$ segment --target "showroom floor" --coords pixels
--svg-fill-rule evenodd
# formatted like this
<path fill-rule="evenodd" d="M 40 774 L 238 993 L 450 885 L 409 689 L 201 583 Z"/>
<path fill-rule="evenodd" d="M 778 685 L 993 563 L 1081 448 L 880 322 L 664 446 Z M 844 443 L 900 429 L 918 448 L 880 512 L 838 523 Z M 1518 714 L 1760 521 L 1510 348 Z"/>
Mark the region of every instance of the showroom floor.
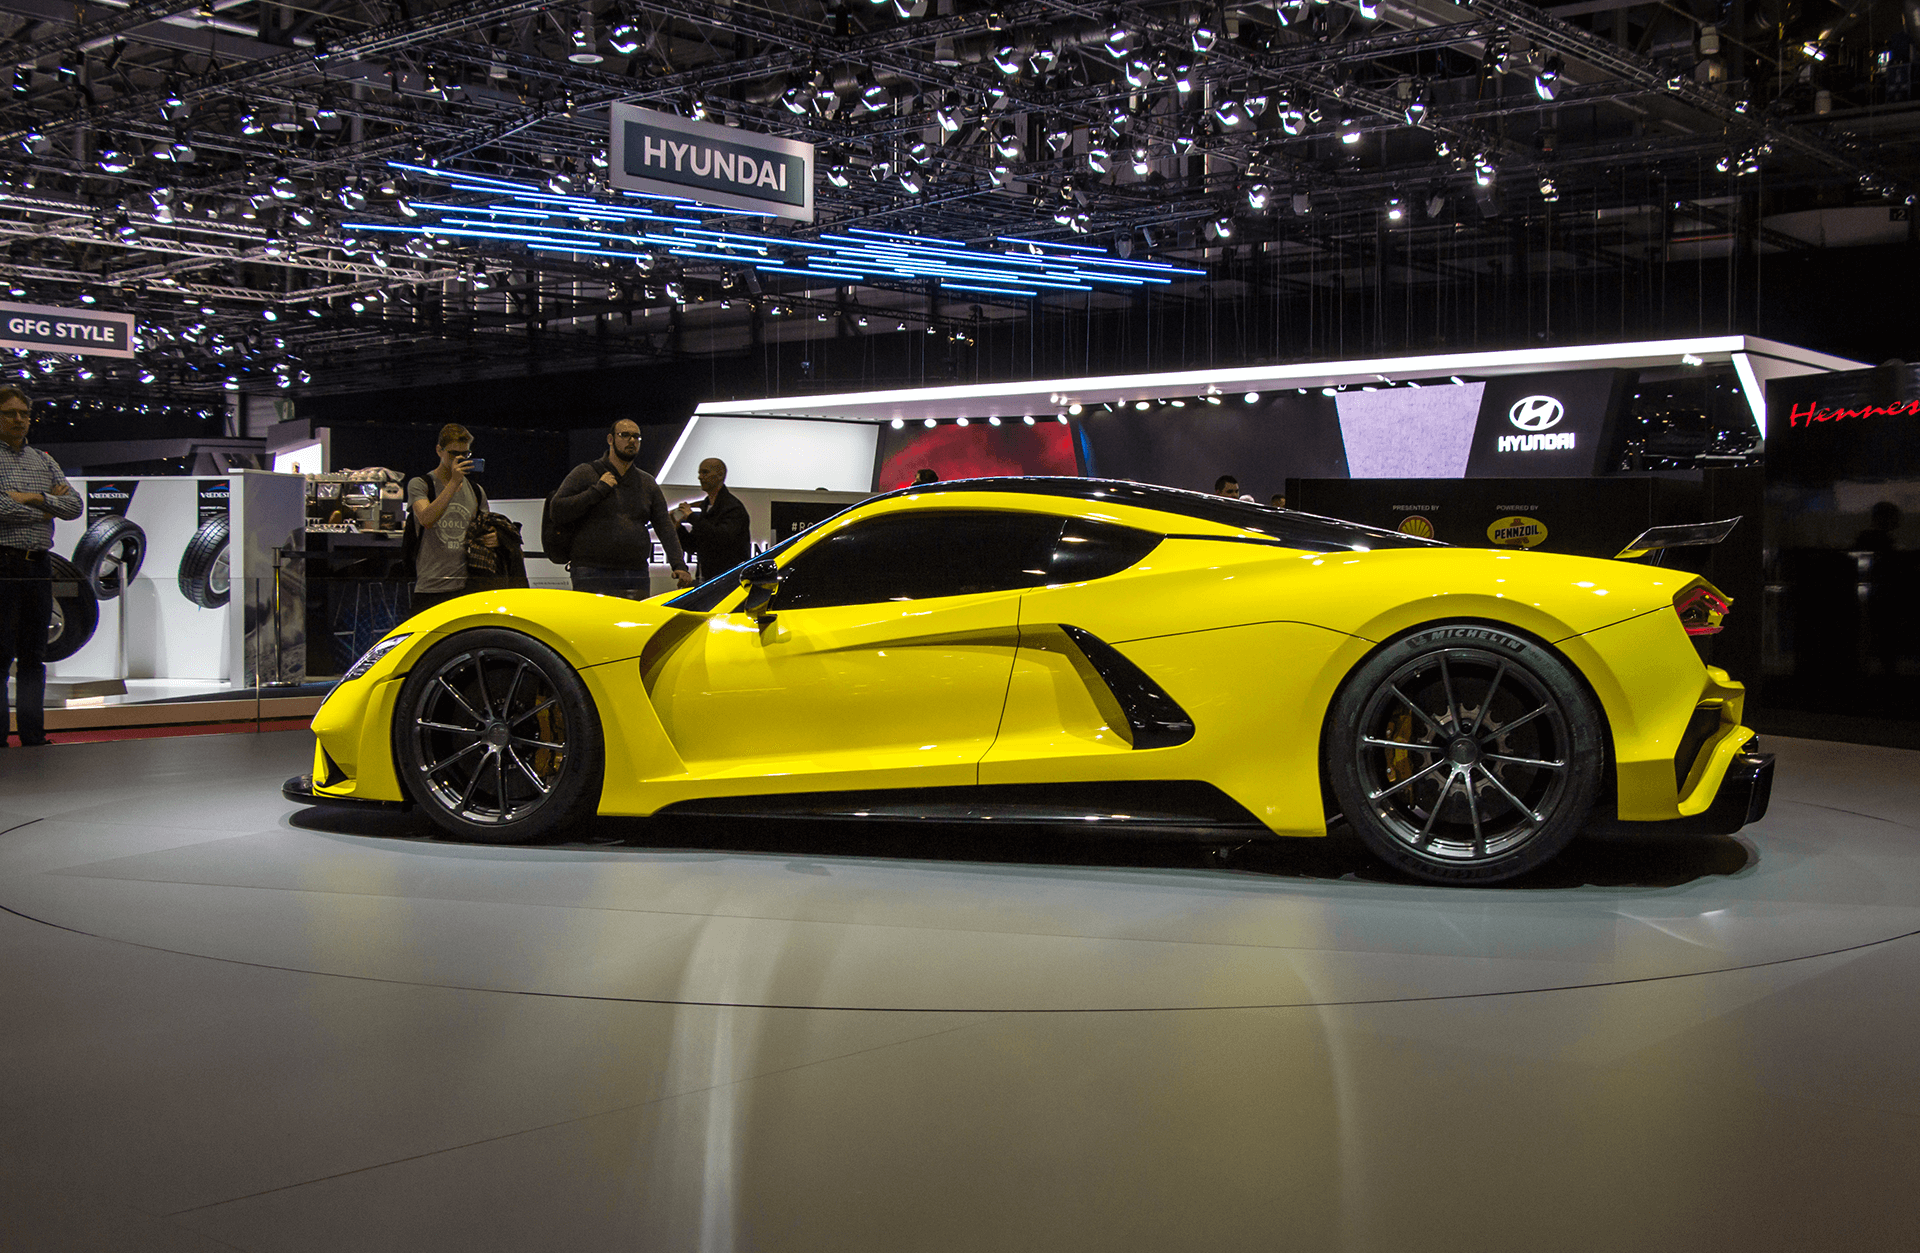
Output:
<path fill-rule="evenodd" d="M 72 745 L 0 752 L 0 1248 L 43 1250 L 949 1250 L 1912 1249 L 1920 1213 L 1920 754 L 1782 739 L 1772 815 L 1737 839 L 1587 842 L 1535 879 L 1493 890 L 1436 889 L 1392 880 L 1339 840 L 1253 848 L 1217 867 L 1187 845 L 1082 843 L 1022 833 L 932 840 L 927 832 L 598 826 L 577 846 L 500 850 L 432 841 L 409 816 L 296 809 L 277 790 L 311 752 L 305 732 Z"/>

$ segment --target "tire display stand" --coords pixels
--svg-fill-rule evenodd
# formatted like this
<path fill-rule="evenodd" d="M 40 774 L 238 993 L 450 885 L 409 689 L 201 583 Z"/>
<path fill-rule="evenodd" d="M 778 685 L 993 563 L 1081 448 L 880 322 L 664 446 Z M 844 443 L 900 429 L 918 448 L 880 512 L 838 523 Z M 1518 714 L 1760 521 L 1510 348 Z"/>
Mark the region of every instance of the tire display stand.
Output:
<path fill-rule="evenodd" d="M 57 710 L 64 698 L 124 695 L 127 682 L 149 681 L 148 691 L 167 690 L 169 700 L 198 692 L 226 696 L 238 689 L 295 684 L 304 681 L 303 583 L 297 571 L 275 571 L 275 551 L 299 544 L 304 520 L 304 476 L 245 470 L 216 478 L 174 477 L 77 478 L 70 481 L 88 505 L 84 517 L 56 529 L 55 612 L 50 625 L 49 708 Z"/>

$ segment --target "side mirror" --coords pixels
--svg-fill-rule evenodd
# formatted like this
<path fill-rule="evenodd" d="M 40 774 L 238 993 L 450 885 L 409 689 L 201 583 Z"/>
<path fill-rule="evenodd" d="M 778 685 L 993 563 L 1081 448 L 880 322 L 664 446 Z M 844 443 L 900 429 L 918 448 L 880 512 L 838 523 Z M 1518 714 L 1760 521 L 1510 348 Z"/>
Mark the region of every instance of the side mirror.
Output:
<path fill-rule="evenodd" d="M 750 562 L 741 569 L 738 577 L 741 584 L 749 589 L 747 596 L 737 610 L 753 616 L 764 625 L 773 615 L 766 611 L 780 585 L 780 572 L 775 561 L 769 558 L 761 558 Z"/>

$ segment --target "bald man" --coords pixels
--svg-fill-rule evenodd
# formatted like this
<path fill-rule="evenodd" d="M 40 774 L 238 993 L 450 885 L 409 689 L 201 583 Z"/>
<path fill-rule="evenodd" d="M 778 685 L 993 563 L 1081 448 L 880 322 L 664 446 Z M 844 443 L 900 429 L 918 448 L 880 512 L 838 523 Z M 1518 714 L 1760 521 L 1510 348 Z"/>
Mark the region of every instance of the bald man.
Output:
<path fill-rule="evenodd" d="M 746 506 L 725 487 L 726 464 L 716 457 L 701 461 L 697 471 L 699 483 L 707 494 L 702 502 L 683 502 L 673 510 L 672 517 L 679 526 L 683 546 L 698 557 L 698 577 L 704 583 L 748 560 L 750 556 L 750 523 Z"/>

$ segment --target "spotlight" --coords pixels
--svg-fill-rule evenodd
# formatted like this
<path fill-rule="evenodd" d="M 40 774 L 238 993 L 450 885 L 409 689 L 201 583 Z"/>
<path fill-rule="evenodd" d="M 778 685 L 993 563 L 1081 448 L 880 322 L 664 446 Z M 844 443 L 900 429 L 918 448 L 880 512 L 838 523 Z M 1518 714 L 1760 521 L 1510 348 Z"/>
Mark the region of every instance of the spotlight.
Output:
<path fill-rule="evenodd" d="M 1231 215 L 1224 214 L 1213 220 L 1211 224 L 1213 230 L 1217 237 L 1223 239 L 1232 237 L 1234 230 L 1234 224 Z"/>
<path fill-rule="evenodd" d="M 298 194 L 297 188 L 289 176 L 282 174 L 269 184 L 268 191 L 273 198 L 283 201 L 291 201 L 297 198 Z"/>
<path fill-rule="evenodd" d="M 863 88 L 861 94 L 861 102 L 870 112 L 881 112 L 891 107 L 894 102 L 892 92 L 880 83 L 874 82 Z"/>
<path fill-rule="evenodd" d="M 1204 54 L 1209 52 L 1217 41 L 1218 33 L 1211 22 L 1204 20 L 1191 31 L 1190 45 L 1196 53 Z"/>
<path fill-rule="evenodd" d="M 1361 137 L 1361 131 L 1355 120 L 1351 118 L 1345 118 L 1340 125 L 1339 134 L 1341 142 L 1349 145 L 1358 143 Z"/>
<path fill-rule="evenodd" d="M 1024 415 L 1022 419 L 1023 423 L 1028 426 L 1034 426 L 1036 420 L 1033 415 Z"/>
<path fill-rule="evenodd" d="M 1409 125 L 1418 126 L 1424 122 L 1430 107 L 1429 93 L 1427 88 L 1423 85 L 1415 88 L 1408 100 L 1405 110 L 1405 116 Z"/>
<path fill-rule="evenodd" d="M 1089 168 L 1094 172 L 1100 174 L 1108 173 L 1111 167 L 1111 154 L 1105 146 L 1100 144 L 1095 144 L 1089 148 L 1086 157 Z"/>
<path fill-rule="evenodd" d="M 781 105 L 792 113 L 798 115 L 805 115 L 809 110 L 809 96 L 803 96 L 800 88 L 793 86 L 788 86 L 781 96 Z"/>
<path fill-rule="evenodd" d="M 1256 391 L 1249 391 L 1243 396 L 1244 403 L 1251 404 L 1257 403 L 1260 398 L 1260 394 Z"/>
<path fill-rule="evenodd" d="M 1540 99 L 1550 101 L 1555 99 L 1559 91 L 1561 75 L 1564 68 L 1564 60 L 1556 54 L 1548 57 L 1536 73 L 1534 85 L 1536 94 Z"/>
<path fill-rule="evenodd" d="M 1105 49 L 1109 56 L 1116 60 L 1124 59 L 1133 46 L 1134 35 L 1124 24 L 1116 23 L 1108 31 L 1104 43 Z"/>
<path fill-rule="evenodd" d="M 1073 132 L 1071 128 L 1056 125 L 1050 129 L 1047 138 L 1048 145 L 1055 155 L 1060 155 L 1071 145 Z"/>
<path fill-rule="evenodd" d="M 1291 198 L 1292 209 L 1296 215 L 1305 216 L 1311 212 L 1311 202 L 1309 194 L 1305 192 L 1294 192 Z"/>
<path fill-rule="evenodd" d="M 1276 114 L 1283 130 L 1289 137 L 1297 137 L 1304 133 L 1307 124 L 1304 113 L 1286 100 L 1282 100 L 1277 107 Z"/>
<path fill-rule="evenodd" d="M 122 174 L 132 168 L 133 159 L 117 148 L 108 148 L 102 151 L 98 159 L 98 166 L 104 172 L 112 174 Z"/>
<path fill-rule="evenodd" d="M 262 316 L 265 321 L 272 322 L 278 320 L 278 315 L 276 311 L 270 308 L 262 310 Z"/>
<path fill-rule="evenodd" d="M 1271 194 L 1271 188 L 1265 183 L 1255 183 L 1248 188 L 1246 195 L 1249 208 L 1255 211 L 1264 211 L 1268 206 Z"/>
<path fill-rule="evenodd" d="M 965 417 L 961 417 L 956 420 L 956 425 L 960 427 L 965 427 L 970 425 L 970 420 Z"/>
<path fill-rule="evenodd" d="M 898 182 L 908 193 L 916 195 L 923 193 L 925 189 L 924 178 L 918 170 L 908 169 L 899 174 Z"/>
<path fill-rule="evenodd" d="M 953 133 L 959 130 L 963 122 L 963 100 L 958 92 L 948 92 L 935 111 L 936 120 L 944 132 Z"/>
<path fill-rule="evenodd" d="M 1543 200 L 1550 203 L 1555 202 L 1559 199 L 1559 193 L 1553 179 L 1549 177 L 1542 177 L 1539 182 L 1539 191 Z"/>
<path fill-rule="evenodd" d="M 1149 149 L 1144 146 L 1137 146 L 1132 149 L 1131 158 L 1131 167 L 1134 173 L 1139 176 L 1145 176 L 1151 171 L 1151 158 Z"/>
<path fill-rule="evenodd" d="M 254 112 L 248 111 L 241 114 L 239 120 L 240 131 L 244 135 L 256 135 L 261 133 L 266 129 L 265 125 Z"/>
<path fill-rule="evenodd" d="M 1269 104 L 1269 98 L 1266 94 L 1257 92 L 1246 96 L 1244 103 L 1246 113 L 1249 118 L 1258 118 L 1264 114 Z"/>
<path fill-rule="evenodd" d="M 1223 126 L 1231 128 L 1244 123 L 1247 117 L 1242 105 L 1236 100 L 1227 97 L 1215 105 L 1213 111 L 1214 115 Z"/>
<path fill-rule="evenodd" d="M 1184 156 L 1193 148 L 1196 142 L 1194 136 L 1183 129 L 1171 142 L 1172 151 L 1177 156 Z"/>
<path fill-rule="evenodd" d="M 1058 61 L 1058 52 L 1051 46 L 1040 46 L 1035 49 L 1028 59 L 1028 64 L 1036 74 L 1046 74 L 1054 68 Z"/>
<path fill-rule="evenodd" d="M 933 428 L 938 424 L 934 418 L 925 418 L 922 425 L 927 428 Z M 929 333 L 933 333 L 932 328 L 929 328 Z"/>
<path fill-rule="evenodd" d="M 1387 202 L 1386 215 L 1389 221 L 1396 222 L 1402 221 L 1405 216 L 1405 209 L 1401 197 L 1393 197 Z"/>
<path fill-rule="evenodd" d="M 847 165 L 841 162 L 836 162 L 827 166 L 826 176 L 830 184 L 837 188 L 846 189 L 850 184 L 850 174 Z"/>
<path fill-rule="evenodd" d="M 1495 179 L 1495 171 L 1490 158 L 1485 154 L 1480 154 L 1475 157 L 1475 181 L 1478 186 L 1483 187 L 1491 186 Z"/>
<path fill-rule="evenodd" d="M 1192 92 L 1194 84 L 1194 77 L 1191 64 L 1180 63 L 1173 68 L 1173 82 L 1178 93 L 1183 95 Z"/>
<path fill-rule="evenodd" d="M 994 141 L 995 150 L 1000 157 L 1009 160 L 1020 160 L 1024 154 L 1024 141 L 1019 135 L 1009 132 L 998 134 Z"/>
<path fill-rule="evenodd" d="M 1144 59 L 1132 58 L 1126 62 L 1125 77 L 1130 87 L 1137 89 L 1146 88 L 1153 80 L 1153 72 L 1151 64 Z"/>
<path fill-rule="evenodd" d="M 617 53 L 623 56 L 629 56 L 639 50 L 643 43 L 644 37 L 638 25 L 629 20 L 623 20 L 611 27 L 608 33 L 608 44 Z"/>
<path fill-rule="evenodd" d="M 1004 44 L 997 47 L 992 56 L 994 64 L 1004 75 L 1013 76 L 1019 73 L 1023 64 L 1017 46 L 1010 44 Z"/>
<path fill-rule="evenodd" d="M 903 429 L 905 425 L 904 419 L 896 417 L 891 420 L 890 424 L 891 428 L 896 430 Z"/>

